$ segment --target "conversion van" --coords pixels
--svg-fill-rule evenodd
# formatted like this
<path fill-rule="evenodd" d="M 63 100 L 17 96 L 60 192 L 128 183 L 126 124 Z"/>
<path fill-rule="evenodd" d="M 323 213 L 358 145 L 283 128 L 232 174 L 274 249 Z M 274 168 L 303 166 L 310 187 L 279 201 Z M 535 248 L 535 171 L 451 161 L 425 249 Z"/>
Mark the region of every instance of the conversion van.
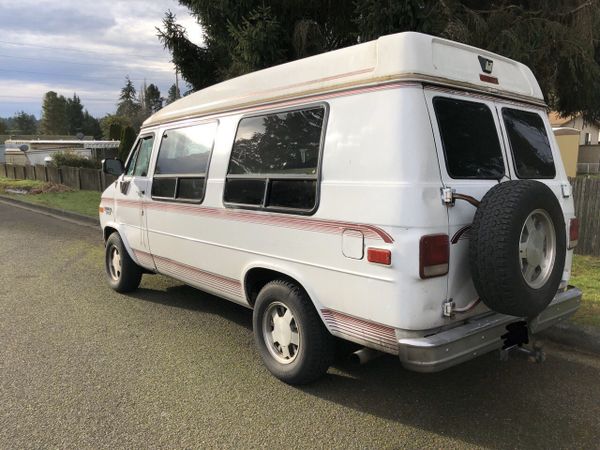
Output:
<path fill-rule="evenodd" d="M 531 71 L 524 65 L 490 52 L 423 34 L 403 33 L 259 71 L 209 87 L 172 103 L 146 120 L 124 167 L 116 160 L 103 161 L 104 171 L 119 176 L 103 194 L 99 210 L 106 248 L 106 271 L 109 284 L 120 293 L 137 289 L 143 273 L 159 273 L 252 309 L 255 341 L 264 364 L 275 376 L 289 383 L 306 383 L 322 375 L 331 364 L 337 337 L 376 351 L 397 355 L 404 367 L 421 372 L 439 371 L 496 349 L 526 349 L 535 334 L 576 312 L 582 292 L 568 285 L 572 256 L 578 233 L 571 190 L 547 116 L 542 93 Z"/>

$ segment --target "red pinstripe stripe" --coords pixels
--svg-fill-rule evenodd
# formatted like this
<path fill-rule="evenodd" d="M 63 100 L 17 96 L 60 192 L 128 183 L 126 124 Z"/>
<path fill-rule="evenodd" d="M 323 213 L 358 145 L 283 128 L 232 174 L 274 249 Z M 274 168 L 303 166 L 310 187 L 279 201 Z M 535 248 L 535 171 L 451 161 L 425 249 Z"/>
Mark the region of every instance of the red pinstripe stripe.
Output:
<path fill-rule="evenodd" d="M 343 313 L 323 308 L 322 313 L 325 320 L 332 330 L 347 334 L 364 340 L 393 350 L 397 350 L 397 344 L 394 329 L 384 325 L 356 318 Z"/>
<path fill-rule="evenodd" d="M 241 290 L 241 283 L 237 280 L 229 278 L 210 272 L 199 269 L 185 264 L 179 263 L 168 258 L 158 256 L 154 256 L 159 271 L 170 272 L 176 275 L 179 275 L 220 291 L 239 297 L 243 297 Z"/>
<path fill-rule="evenodd" d="M 159 211 L 174 211 L 182 213 L 242 222 L 284 227 L 293 229 L 333 234 L 340 234 L 349 228 L 362 232 L 368 238 L 381 240 L 386 243 L 394 242 L 393 238 L 385 231 L 378 227 L 367 224 L 361 224 L 349 222 L 333 221 L 322 219 L 310 219 L 273 213 L 263 213 L 224 209 L 212 208 L 195 205 L 156 202 L 152 201 L 144 204 L 146 208 Z M 120 199 L 116 201 L 119 206 L 132 207 L 141 207 L 142 202 Z"/>

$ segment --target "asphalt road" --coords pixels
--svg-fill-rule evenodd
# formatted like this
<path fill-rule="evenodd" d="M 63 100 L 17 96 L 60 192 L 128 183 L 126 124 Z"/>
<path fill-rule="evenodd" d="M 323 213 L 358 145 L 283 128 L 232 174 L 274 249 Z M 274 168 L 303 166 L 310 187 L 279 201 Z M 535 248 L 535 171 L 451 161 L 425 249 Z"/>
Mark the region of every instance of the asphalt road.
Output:
<path fill-rule="evenodd" d="M 383 357 L 361 367 L 341 360 L 323 380 L 303 388 L 290 387 L 274 379 L 263 366 L 253 345 L 250 311 L 160 276 L 145 275 L 138 293 L 123 296 L 110 290 L 104 280 L 100 231 L 0 203 L 0 448 L 206 448 L 210 447 L 245 448 L 451 448 L 474 447 L 507 448 L 600 448 L 600 359 L 547 345 L 547 360 L 542 366 L 517 359 L 502 364 L 494 353 L 438 374 L 418 374 L 404 370 L 394 357 Z"/>

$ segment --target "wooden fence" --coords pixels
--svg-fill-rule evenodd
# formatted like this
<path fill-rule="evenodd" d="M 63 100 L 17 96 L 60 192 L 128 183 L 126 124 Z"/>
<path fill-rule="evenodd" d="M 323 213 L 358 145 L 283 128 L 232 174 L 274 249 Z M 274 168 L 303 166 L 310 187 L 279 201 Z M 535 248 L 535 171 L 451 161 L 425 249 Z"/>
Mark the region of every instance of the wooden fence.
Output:
<path fill-rule="evenodd" d="M 77 168 L 64 166 L 60 167 L 37 165 L 30 165 L 24 166 L 0 163 L 0 177 L 5 177 L 15 179 L 27 179 L 58 183 L 65 185 L 77 190 L 92 190 L 102 192 L 112 183 L 116 180 L 116 177 L 104 173 L 100 170 L 93 169 Z"/>
<path fill-rule="evenodd" d="M 589 255 L 600 256 L 600 178 L 592 178 L 579 177 L 571 179 L 576 215 L 579 219 L 579 241 L 574 253 Z"/>

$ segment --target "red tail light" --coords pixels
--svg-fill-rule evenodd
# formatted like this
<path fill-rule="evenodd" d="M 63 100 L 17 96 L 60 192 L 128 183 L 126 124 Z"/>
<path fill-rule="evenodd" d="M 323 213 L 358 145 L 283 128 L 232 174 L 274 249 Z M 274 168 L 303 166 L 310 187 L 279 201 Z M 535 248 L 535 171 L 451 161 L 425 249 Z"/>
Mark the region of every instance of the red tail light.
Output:
<path fill-rule="evenodd" d="M 447 234 L 434 234 L 422 236 L 420 240 L 420 265 L 419 269 L 420 277 L 424 279 L 444 275 L 448 273 L 449 263 L 449 239 Z"/>
<path fill-rule="evenodd" d="M 387 249 L 368 248 L 367 253 L 367 260 L 370 262 L 382 264 L 387 265 L 391 265 L 391 251 Z"/>
<path fill-rule="evenodd" d="M 579 231 L 579 222 L 578 218 L 573 218 L 570 220 L 569 229 L 569 244 L 567 248 L 572 249 L 576 247 L 578 243 Z"/>

